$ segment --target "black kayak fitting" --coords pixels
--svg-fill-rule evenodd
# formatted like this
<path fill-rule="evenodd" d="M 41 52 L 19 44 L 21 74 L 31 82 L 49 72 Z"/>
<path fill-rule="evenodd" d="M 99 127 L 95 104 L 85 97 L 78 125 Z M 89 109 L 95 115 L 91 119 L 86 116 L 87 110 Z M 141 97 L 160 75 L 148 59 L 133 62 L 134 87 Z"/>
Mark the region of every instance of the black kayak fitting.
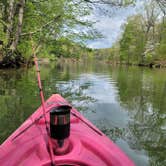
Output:
<path fill-rule="evenodd" d="M 57 140 L 59 147 L 62 147 L 65 139 L 69 137 L 70 135 L 70 111 L 72 107 L 68 105 L 60 105 L 62 106 L 54 107 L 50 112 L 50 132 L 51 138 L 55 139 L 56 140 Z"/>

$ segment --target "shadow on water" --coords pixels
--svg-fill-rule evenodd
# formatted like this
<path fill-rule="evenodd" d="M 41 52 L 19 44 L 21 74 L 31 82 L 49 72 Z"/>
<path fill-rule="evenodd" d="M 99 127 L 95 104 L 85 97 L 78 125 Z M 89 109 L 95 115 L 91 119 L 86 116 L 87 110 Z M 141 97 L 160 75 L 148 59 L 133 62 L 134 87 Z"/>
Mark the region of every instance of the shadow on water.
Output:
<path fill-rule="evenodd" d="M 135 162 L 137 166 L 156 165 L 165 165 L 166 161 L 165 157 L 166 151 L 166 116 L 165 112 L 166 108 L 166 77 L 163 76 L 166 75 L 166 70 L 152 70 L 141 68 L 132 67 L 128 68 L 122 67 L 113 67 L 104 64 L 72 63 L 65 63 L 55 65 L 57 64 L 41 65 L 41 73 L 42 81 L 46 98 L 47 98 L 53 93 L 59 93 L 68 100 L 86 117 L 91 121 L 124 150 Z M 33 68 L 28 70 L 0 71 L 0 138 L 1 143 L 34 111 L 40 104 L 34 69 Z"/>

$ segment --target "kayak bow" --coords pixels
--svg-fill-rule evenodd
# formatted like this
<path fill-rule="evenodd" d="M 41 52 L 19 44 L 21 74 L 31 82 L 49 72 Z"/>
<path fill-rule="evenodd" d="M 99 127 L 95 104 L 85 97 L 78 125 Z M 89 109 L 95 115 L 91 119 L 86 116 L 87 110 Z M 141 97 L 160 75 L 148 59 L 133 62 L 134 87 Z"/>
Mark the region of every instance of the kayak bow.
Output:
<path fill-rule="evenodd" d="M 54 94 L 47 100 L 45 104 L 46 114 L 46 119 L 47 123 L 50 123 L 50 139 L 53 146 L 53 157 L 52 159 L 55 164 L 59 166 L 65 165 L 88 166 L 134 166 L 134 164 L 120 148 L 116 145 L 97 128 L 90 122 L 81 115 L 75 108 L 71 108 L 67 101 L 58 94 Z M 50 166 L 52 162 L 48 151 L 49 141 L 45 127 L 45 122 L 43 114 L 42 107 L 40 107 L 0 146 L 0 164 L 3 166 L 16 166 L 21 165 L 25 166 L 34 165 Z"/>

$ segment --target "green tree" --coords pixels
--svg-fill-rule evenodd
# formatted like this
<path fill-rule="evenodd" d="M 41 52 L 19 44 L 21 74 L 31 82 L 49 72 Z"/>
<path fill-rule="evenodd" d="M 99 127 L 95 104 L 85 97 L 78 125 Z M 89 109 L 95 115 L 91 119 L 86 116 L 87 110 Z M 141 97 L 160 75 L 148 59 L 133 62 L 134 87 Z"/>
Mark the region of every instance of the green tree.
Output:
<path fill-rule="evenodd" d="M 82 42 L 87 39 L 91 39 L 101 37 L 101 36 L 93 27 L 93 23 L 87 19 L 91 13 L 99 4 L 102 9 L 102 3 L 111 7 L 114 6 L 120 7 L 121 6 L 126 6 L 134 3 L 134 0 L 114 1 L 101 0 L 97 1 L 93 0 L 79 0 L 75 1 L 71 0 L 47 0 L 49 1 L 31 0 L 28 1 L 24 0 L 0 0 L 0 39 L 3 46 L 1 49 L 1 66 L 3 65 L 7 67 L 10 66 L 18 66 L 23 62 L 30 59 L 31 51 L 30 52 L 31 44 L 29 37 L 30 33 L 33 38 L 35 45 L 38 45 L 43 48 L 47 48 L 51 41 L 56 41 L 64 37 L 70 40 L 77 42 Z"/>
<path fill-rule="evenodd" d="M 1 41 L 3 41 L 3 61 L 2 63 L 7 66 L 12 64 L 12 62 L 14 66 L 16 61 L 23 57 L 28 58 L 31 53 L 30 49 L 31 47 L 31 43 L 29 39 L 30 34 L 33 38 L 34 42 L 41 47 L 48 45 L 48 42 L 56 40 L 64 36 L 67 38 L 74 40 L 84 39 L 88 38 L 92 38 L 99 35 L 95 30 L 88 29 L 92 27 L 92 22 L 82 18 L 90 14 L 90 8 L 87 3 L 79 3 L 75 4 L 73 1 L 61 0 L 36 1 L 32 0 L 28 1 L 22 0 L 17 1 L 15 0 L 9 0 L 8 2 L 4 1 L 0 2 L 1 12 L 1 16 L 0 20 L 1 26 L 0 35 Z M 77 33 L 73 30 L 78 28 L 77 27 L 84 29 L 84 32 L 80 33 Z M 23 58 L 19 60 L 24 60 Z M 86 27 L 86 29 L 83 28 Z"/>
<path fill-rule="evenodd" d="M 131 17 L 129 18 L 127 23 L 125 26 L 124 32 L 120 41 L 120 59 L 121 61 L 125 61 L 129 64 L 133 62 L 143 62 L 143 56 L 142 54 L 144 50 L 145 44 L 145 38 L 142 26 L 142 16 L 140 15 L 136 15 L 138 16 Z"/>
<path fill-rule="evenodd" d="M 166 42 L 165 35 L 165 14 L 162 8 L 158 6 L 158 2 L 152 0 L 148 3 L 148 5 L 146 1 L 144 5 L 144 10 L 141 14 L 134 16 L 130 17 L 124 27 L 124 32 L 121 38 L 120 43 L 120 60 L 128 64 L 132 63 L 136 64 L 153 66 L 154 65 L 160 66 L 159 62 L 158 61 L 164 60 L 166 51 L 165 48 L 165 40 Z"/>

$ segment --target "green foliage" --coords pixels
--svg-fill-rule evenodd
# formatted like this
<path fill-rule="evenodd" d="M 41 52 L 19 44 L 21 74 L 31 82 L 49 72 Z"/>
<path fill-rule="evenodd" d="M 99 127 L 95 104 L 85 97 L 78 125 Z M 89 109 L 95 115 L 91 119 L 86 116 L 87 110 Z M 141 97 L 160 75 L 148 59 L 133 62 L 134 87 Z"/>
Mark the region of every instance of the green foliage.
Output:
<path fill-rule="evenodd" d="M 30 38 L 30 33 L 33 39 L 33 44 L 38 48 L 38 55 L 42 57 L 49 57 L 51 54 L 51 59 L 56 59 L 56 57 L 68 57 L 79 58 L 85 55 L 91 57 L 95 54 L 83 46 L 86 40 L 92 40 L 103 36 L 95 29 L 93 27 L 94 22 L 89 20 L 88 19 L 93 10 L 102 3 L 106 4 L 110 7 L 114 6 L 121 7 L 135 4 L 136 0 L 110 1 L 105 0 L 96 2 L 92 1 L 57 0 L 49 0 L 45 1 L 31 0 L 27 1 L 23 0 L 0 0 L 0 40 L 3 41 L 3 47 L 0 47 L 0 54 L 10 59 L 15 62 L 14 58 L 16 55 L 24 57 L 24 61 L 28 61 L 31 57 L 32 53 L 31 49 L 32 45 Z M 148 5 L 145 5 L 145 12 L 143 15 L 139 15 L 129 18 L 127 23 L 124 27 L 124 32 L 120 41 L 117 43 L 110 49 L 97 50 L 96 52 L 98 59 L 103 58 L 109 61 L 119 61 L 130 63 L 142 63 L 160 58 L 165 58 L 165 44 L 166 40 L 165 23 L 165 15 L 162 23 L 158 21 L 158 15 L 162 12 L 164 13 L 163 9 L 160 3 L 152 0 Z M 21 19 L 20 4 L 22 4 L 23 14 Z M 10 6 L 13 5 L 13 8 Z M 22 23 L 19 22 L 22 20 Z M 100 8 L 102 8 L 101 4 Z"/>
<path fill-rule="evenodd" d="M 126 0 L 120 1 L 116 0 L 110 1 L 85 1 L 80 0 L 76 1 L 70 0 L 49 0 L 45 1 L 33 0 L 25 1 L 27 0 L 0 0 L 0 40 L 2 40 L 4 44 L 2 50 L 0 50 L 3 54 L 3 57 L 8 57 L 5 59 L 10 59 L 8 64 L 15 63 L 14 55 L 24 57 L 25 61 L 30 59 L 32 52 L 30 51 L 32 46 L 30 39 L 30 33 L 32 37 L 34 45 L 37 47 L 43 48 L 37 53 L 40 55 L 48 56 L 50 52 L 54 51 L 57 57 L 61 56 L 68 57 L 74 57 L 79 58 L 79 50 L 81 53 L 81 57 L 84 53 L 91 56 L 93 54 L 83 47 L 82 48 L 82 43 L 85 43 L 86 40 L 92 40 L 103 36 L 95 29 L 93 27 L 94 22 L 88 19 L 91 14 L 93 10 L 99 7 L 103 8 L 102 4 L 106 4 L 110 7 L 114 6 L 119 7 L 124 7 L 129 5 L 134 4 L 135 0 Z M 65 43 L 61 42 L 65 39 Z"/>
<path fill-rule="evenodd" d="M 157 5 L 162 1 L 158 2 L 152 0 L 148 2 L 150 3 L 145 2 L 144 7 L 144 8 L 140 14 L 129 17 L 126 24 L 123 27 L 123 33 L 119 41 L 116 42 L 112 47 L 113 48 L 103 49 L 97 50 L 95 54 L 98 59 L 104 59 L 108 61 L 119 62 L 127 64 L 151 65 L 150 66 L 154 64 L 154 65 L 158 66 L 162 65 L 166 66 L 166 61 L 165 63 L 166 57 L 166 18 L 163 10 L 164 9 Z"/>
<path fill-rule="evenodd" d="M 160 37 L 159 35 L 160 41 L 161 42 L 157 45 L 156 50 L 156 54 L 162 59 L 166 59 L 166 18 L 163 18 L 163 22 L 159 24 L 159 27 L 158 27 L 160 31 Z"/>
<path fill-rule="evenodd" d="M 140 14 L 129 17 L 126 24 L 123 27 L 123 31 L 124 31 L 119 41 L 116 42 L 112 47 L 113 48 L 104 49 L 100 49 L 95 51 L 96 58 L 108 61 L 113 62 L 138 65 L 146 65 L 153 66 L 151 65 L 160 66 L 166 66 L 166 16 L 161 13 L 160 9 L 156 6 L 155 1 L 147 5 L 146 3 L 146 5 L 143 14 Z M 158 12 L 154 14 L 155 10 L 156 11 Z M 160 12 L 160 15 L 156 14 Z"/>
<path fill-rule="evenodd" d="M 83 56 L 87 57 L 85 56 L 92 51 L 91 50 L 91 49 L 86 48 L 84 45 L 76 43 L 68 39 L 62 37 L 58 40 L 50 42 L 49 45 L 49 55 L 52 54 L 52 56 L 60 58 L 61 57 L 70 58 L 74 58 L 78 59 L 82 57 Z M 48 50 L 48 49 L 43 48 L 46 50 Z"/>
<path fill-rule="evenodd" d="M 137 15 L 130 18 L 129 17 L 127 24 L 125 25 L 124 32 L 120 41 L 120 60 L 123 62 L 138 64 L 151 64 L 155 63 L 156 60 L 165 60 L 166 56 L 166 36 L 165 19 L 163 15 L 163 22 L 161 19 L 153 23 L 153 25 L 147 25 L 148 20 L 144 20 L 146 19 L 141 15 Z"/>
<path fill-rule="evenodd" d="M 161 13 L 163 12 L 162 8 L 159 8 L 157 2 L 155 1 L 151 1 L 147 4 L 146 2 L 145 5 L 144 10 L 141 15 L 139 15 L 133 16 L 129 18 L 127 24 L 125 25 L 124 32 L 120 41 L 120 55 L 121 59 L 119 60 L 124 61 L 129 63 L 140 64 L 154 64 L 157 62 L 155 61 L 165 60 L 166 56 L 166 43 L 166 32 L 165 15 Z"/>
<path fill-rule="evenodd" d="M 127 23 L 125 26 L 124 32 L 120 41 L 120 59 L 121 61 L 125 61 L 129 63 L 134 61 L 141 62 L 142 58 L 141 56 L 144 50 L 145 44 L 145 38 L 143 30 L 141 26 L 141 21 L 142 17 L 139 15 L 129 18 Z"/>
<path fill-rule="evenodd" d="M 10 0 L 6 1 L 0 1 L 0 40 L 2 40 L 4 44 L 3 48 L 6 50 L 14 49 L 12 43 L 17 37 L 18 43 L 16 41 L 16 50 L 23 56 L 25 60 L 29 60 L 32 54 L 31 50 L 32 44 L 30 38 L 30 33 L 32 37 L 34 45 L 43 48 L 37 53 L 40 55 L 47 54 L 44 56 L 48 56 L 50 52 L 56 49 L 57 55 L 58 56 L 70 57 L 71 56 L 78 58 L 78 47 L 80 51 L 80 44 L 74 44 L 74 48 L 72 43 L 82 43 L 87 40 L 101 37 L 101 34 L 96 31 L 93 27 L 93 22 L 89 21 L 87 16 L 91 15 L 92 7 L 88 3 L 84 2 L 80 3 L 69 0 L 59 0 L 37 1 L 31 0 L 27 1 L 21 0 Z M 18 2 L 23 4 L 25 2 L 23 9 L 23 16 L 22 25 L 18 25 L 20 17 Z M 6 51 L 2 50 L 3 52 L 3 56 L 6 56 Z M 13 10 L 10 10 L 11 3 L 13 6 Z M 21 28 L 18 34 L 18 26 L 22 27 Z M 12 31 L 9 31 L 9 27 L 11 27 Z M 73 53 L 76 51 L 77 53 Z M 54 45 L 57 44 L 57 46 Z"/>

